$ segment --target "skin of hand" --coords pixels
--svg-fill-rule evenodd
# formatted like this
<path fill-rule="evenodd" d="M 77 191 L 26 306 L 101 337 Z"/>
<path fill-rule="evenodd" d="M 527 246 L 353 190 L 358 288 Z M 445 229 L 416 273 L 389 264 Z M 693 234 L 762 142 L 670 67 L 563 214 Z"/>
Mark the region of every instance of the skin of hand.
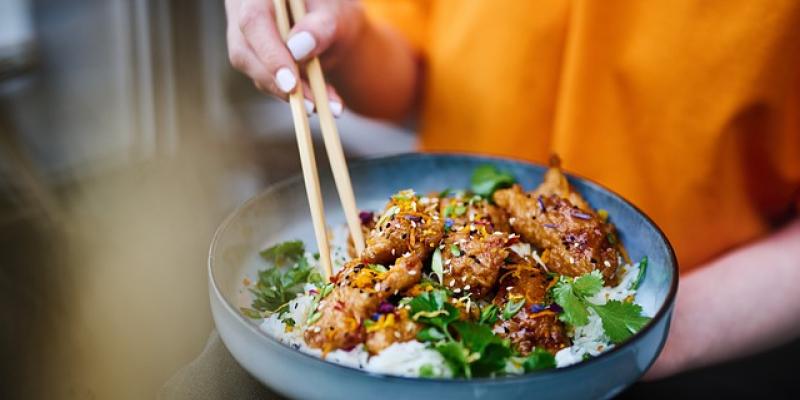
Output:
<path fill-rule="evenodd" d="M 276 26 L 272 0 L 226 0 L 228 54 L 232 66 L 252 79 L 257 89 L 286 100 L 289 92 L 302 84 L 308 111 L 312 112 L 311 92 L 297 64 L 318 56 L 333 87 L 329 86 L 331 109 L 335 116 L 341 115 L 344 100 L 349 107 L 362 114 L 373 117 L 398 120 L 407 115 L 414 106 L 420 79 L 419 57 L 403 39 L 389 28 L 375 25 L 368 20 L 360 2 L 353 0 L 306 0 L 307 14 L 292 27 L 288 40 L 284 43 Z"/>
<path fill-rule="evenodd" d="M 800 233 L 800 219 L 796 219 L 778 232 L 753 244 L 734 250 L 683 278 L 680 285 L 675 311 L 668 338 L 663 352 L 643 379 L 652 380 L 663 378 L 677 373 L 756 353 L 787 342 L 800 335 Z"/>

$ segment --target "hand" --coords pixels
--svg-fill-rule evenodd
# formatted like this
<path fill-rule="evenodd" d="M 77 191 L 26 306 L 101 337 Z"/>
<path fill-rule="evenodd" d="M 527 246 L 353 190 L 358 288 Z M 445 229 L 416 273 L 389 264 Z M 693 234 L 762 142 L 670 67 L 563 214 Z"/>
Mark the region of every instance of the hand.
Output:
<path fill-rule="evenodd" d="M 310 91 L 306 82 L 299 80 L 301 76 L 295 62 L 320 56 L 324 66 L 331 67 L 346 53 L 357 39 L 365 18 L 360 2 L 351 0 L 306 0 L 308 13 L 294 25 L 285 45 L 275 24 L 273 4 L 271 0 L 225 0 L 228 21 L 227 36 L 229 58 L 232 66 L 250 77 L 259 90 L 270 93 L 285 100 L 298 84 L 303 85 L 305 97 L 310 100 Z M 341 98 L 329 85 L 329 92 L 332 113 L 338 116 L 342 110 Z M 313 102 L 306 100 L 306 108 L 310 113 L 313 109 Z"/>

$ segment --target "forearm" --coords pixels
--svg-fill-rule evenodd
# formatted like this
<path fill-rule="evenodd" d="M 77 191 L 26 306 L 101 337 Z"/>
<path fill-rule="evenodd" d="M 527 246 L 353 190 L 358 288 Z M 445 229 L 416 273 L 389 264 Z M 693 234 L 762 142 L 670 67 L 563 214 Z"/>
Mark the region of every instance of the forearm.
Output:
<path fill-rule="evenodd" d="M 419 57 L 411 47 L 399 34 L 388 28 L 367 20 L 363 26 L 363 30 L 349 50 L 338 59 L 330 74 L 332 82 L 343 99 L 347 107 L 361 114 L 372 117 L 393 120 L 399 120 L 407 116 L 414 107 L 417 99 L 421 78 Z"/>
<path fill-rule="evenodd" d="M 800 282 L 800 218 L 782 230 L 763 240 L 732 252 L 714 261 L 682 279 L 671 329 L 664 351 L 645 378 L 652 379 L 754 353 L 783 343 L 800 334 L 800 291 L 797 286 Z"/>

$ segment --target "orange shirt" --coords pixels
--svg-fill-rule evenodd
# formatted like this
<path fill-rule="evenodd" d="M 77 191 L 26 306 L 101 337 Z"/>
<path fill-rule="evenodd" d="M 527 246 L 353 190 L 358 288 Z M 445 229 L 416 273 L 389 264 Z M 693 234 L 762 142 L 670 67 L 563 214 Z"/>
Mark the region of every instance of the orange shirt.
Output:
<path fill-rule="evenodd" d="M 369 16 L 397 27 L 421 53 L 427 65 L 420 124 L 421 149 L 433 151 L 464 151 L 510 156 L 544 163 L 552 152 L 560 155 L 566 170 L 594 179 L 632 201 L 660 224 L 674 245 L 684 272 L 730 249 L 763 236 L 794 215 L 800 194 L 800 0 L 648 1 L 542 0 L 538 1 L 422 0 L 367 0 Z"/>

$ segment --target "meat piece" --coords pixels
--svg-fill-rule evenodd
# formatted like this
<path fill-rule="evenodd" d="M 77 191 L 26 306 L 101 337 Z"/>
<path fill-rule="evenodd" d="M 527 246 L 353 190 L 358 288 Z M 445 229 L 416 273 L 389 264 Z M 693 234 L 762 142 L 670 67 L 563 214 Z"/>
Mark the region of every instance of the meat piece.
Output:
<path fill-rule="evenodd" d="M 366 248 L 362 257 L 365 262 L 388 265 L 395 259 L 408 252 L 418 252 L 423 255 L 429 254 L 440 241 L 443 233 L 443 222 L 439 217 L 437 208 L 438 204 L 438 198 L 418 197 L 411 191 L 403 191 L 393 196 L 385 211 L 378 219 L 375 227 L 366 238 Z"/>
<path fill-rule="evenodd" d="M 508 233 L 510 229 L 505 211 L 478 197 L 467 198 L 457 196 L 440 199 L 440 213 L 445 218 L 446 234 L 441 246 L 445 285 L 457 294 L 464 292 L 472 293 L 474 299 L 483 298 L 490 294 L 495 285 L 500 270 L 509 254 L 510 237 Z"/>
<path fill-rule="evenodd" d="M 510 188 L 496 191 L 493 197 L 496 203 L 511 215 L 510 222 L 513 230 L 521 235 L 523 239 L 542 250 L 541 259 L 553 272 L 574 277 L 584 274 L 596 269 L 600 271 L 604 277 L 606 284 L 613 284 L 616 280 L 616 273 L 619 263 L 619 250 L 609 239 L 614 233 L 613 226 L 604 221 L 590 209 L 582 209 L 574 205 L 568 200 L 555 194 L 538 196 L 523 192 L 519 185 Z"/>
<path fill-rule="evenodd" d="M 459 231 L 448 233 L 443 241 L 443 247 L 441 251 L 444 271 L 443 281 L 446 286 L 457 294 L 463 292 L 472 293 L 474 299 L 483 298 L 490 294 L 495 285 L 501 269 L 510 253 L 509 245 L 513 242 L 506 233 L 498 232 L 490 234 L 483 231 L 471 230 L 467 227 Z"/>
<path fill-rule="evenodd" d="M 378 353 L 395 343 L 407 342 L 416 338 L 417 333 L 421 330 L 421 326 L 415 322 L 410 318 L 406 309 L 400 309 L 395 312 L 381 315 L 377 321 L 367 329 L 367 338 L 365 344 L 368 351 L 373 355 Z"/>
<path fill-rule="evenodd" d="M 509 267 L 501 278 L 499 284 L 499 288 L 494 300 L 499 309 L 503 311 L 510 300 L 524 300 L 524 306 L 509 320 L 500 319 L 496 322 L 494 330 L 502 337 L 510 340 L 515 349 L 523 355 L 529 354 L 534 347 L 545 349 L 554 354 L 559 350 L 569 345 L 569 341 L 564 324 L 558 320 L 558 315 L 548 309 L 535 310 L 531 308 L 538 305 L 541 309 L 546 298 L 548 289 L 552 281 L 545 272 L 531 263 L 526 262 Z"/>
<path fill-rule="evenodd" d="M 318 310 L 321 314 L 321 318 L 309 326 L 305 332 L 305 339 L 309 346 L 322 349 L 326 352 L 341 348 L 350 348 L 364 341 L 366 336 L 364 321 L 377 312 L 379 305 L 393 295 L 406 290 L 418 283 L 422 274 L 423 255 L 415 252 L 397 259 L 394 265 L 385 272 L 374 266 L 357 259 L 348 263 L 336 277 L 336 285 L 330 295 L 321 301 Z"/>
<path fill-rule="evenodd" d="M 508 222 L 508 216 L 505 210 L 490 203 L 484 199 L 477 197 L 466 198 L 462 196 L 441 198 L 439 202 L 439 211 L 449 229 L 456 231 L 465 226 L 471 224 L 478 226 L 484 226 L 489 233 L 497 231 L 504 232 L 510 232 L 511 228 Z"/>
<path fill-rule="evenodd" d="M 574 191 L 569 183 L 567 178 L 563 173 L 560 167 L 560 160 L 557 155 L 553 155 L 550 160 L 550 167 L 544 175 L 542 183 L 531 193 L 536 197 L 540 196 L 547 197 L 554 195 L 567 200 L 573 205 L 584 211 L 589 211 L 592 209 L 578 192 Z"/>

